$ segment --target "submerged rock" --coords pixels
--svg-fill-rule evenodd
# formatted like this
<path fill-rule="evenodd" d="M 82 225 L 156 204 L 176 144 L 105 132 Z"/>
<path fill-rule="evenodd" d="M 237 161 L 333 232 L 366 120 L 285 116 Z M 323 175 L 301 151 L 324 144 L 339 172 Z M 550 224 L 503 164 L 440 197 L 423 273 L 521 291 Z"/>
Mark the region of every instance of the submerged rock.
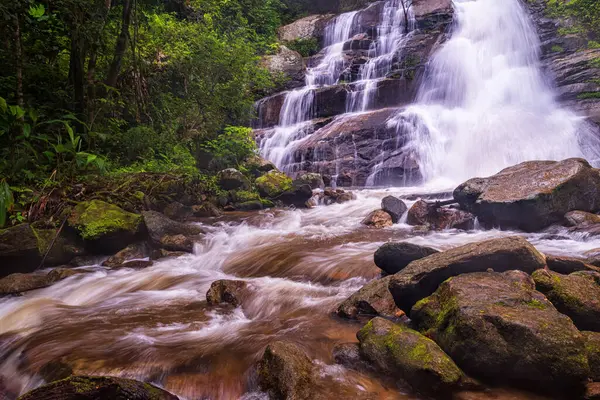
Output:
<path fill-rule="evenodd" d="M 397 198 L 393 196 L 387 196 L 382 199 L 381 205 L 381 209 L 388 213 L 392 218 L 392 223 L 398 223 L 404 214 L 409 209 L 406 205 L 402 200 Z"/>
<path fill-rule="evenodd" d="M 68 220 L 69 226 L 77 231 L 79 235 L 85 242 L 90 251 L 97 253 L 112 253 L 121 249 L 134 241 L 138 236 L 142 228 L 143 224 L 142 216 L 128 212 L 115 205 L 98 200 L 93 200 L 80 203 L 75 207 Z"/>
<path fill-rule="evenodd" d="M 150 384 L 129 379 L 109 377 L 74 376 L 69 378 L 61 380 L 45 385 L 26 394 L 20 397 L 19 400 L 109 400 L 178 400 L 178 397 L 167 392 Z"/>
<path fill-rule="evenodd" d="M 336 314 L 342 318 L 353 319 L 357 319 L 364 316 L 383 316 L 389 318 L 398 318 L 405 314 L 398 309 L 391 294 L 388 289 L 390 277 L 385 278 L 377 279 L 370 282 L 341 303 L 336 310 Z"/>
<path fill-rule="evenodd" d="M 545 258 L 531 244 L 521 237 L 515 236 L 468 244 L 435 254 L 410 263 L 407 267 L 391 277 L 389 287 L 397 305 L 406 312 L 419 300 L 432 294 L 442 282 L 451 277 L 467 273 L 484 271 L 491 269 L 499 272 L 516 269 L 531 273 L 545 266 Z"/>
<path fill-rule="evenodd" d="M 47 363 L 38 371 L 38 375 L 42 377 L 46 383 L 48 383 L 60 380 L 65 379 L 73 375 L 73 370 L 71 366 L 61 361 L 52 361 Z"/>
<path fill-rule="evenodd" d="M 334 346 L 332 354 L 334 359 L 336 363 L 344 366 L 348 368 L 357 370 L 364 369 L 370 369 L 370 365 L 366 361 L 361 358 L 360 351 L 360 347 L 359 343 L 342 343 Z"/>
<path fill-rule="evenodd" d="M 268 345 L 258 366 L 259 382 L 261 389 L 268 392 L 272 399 L 290 399 L 298 400 L 311 398 L 311 391 L 314 381 L 314 376 L 313 365 L 309 357 L 299 348 L 293 343 L 277 341 Z"/>
<path fill-rule="evenodd" d="M 435 203 L 431 204 L 423 200 L 419 200 L 408 210 L 407 221 L 408 225 L 427 226 L 434 230 L 455 229 L 472 230 L 475 225 L 475 216 L 468 212 L 452 208 L 444 207 L 437 207 Z"/>
<path fill-rule="evenodd" d="M 421 259 L 428 256 L 440 252 L 437 250 L 426 246 L 422 246 L 407 242 L 388 242 L 378 248 L 374 255 L 374 261 L 377 266 L 385 272 L 389 274 L 394 274 L 400 271 L 413 261 Z"/>
<path fill-rule="evenodd" d="M 600 174 L 583 159 L 573 158 L 558 162 L 552 161 L 529 161 L 505 169 L 497 174 L 487 178 L 474 178 L 460 185 L 454 192 L 454 197 L 464 209 L 472 211 L 484 225 L 521 229 L 527 231 L 537 231 L 557 222 L 561 222 L 565 214 L 572 210 L 593 211 L 600 209 Z"/>
<path fill-rule="evenodd" d="M 600 331 L 600 273 L 588 271 L 586 272 L 576 272 L 569 275 L 564 275 L 554 272 L 546 270 L 537 270 L 532 276 L 535 281 L 537 290 L 545 294 L 548 298 L 561 313 L 568 315 L 579 329 L 584 330 Z"/>
<path fill-rule="evenodd" d="M 390 214 L 383 210 L 379 209 L 372 212 L 366 217 L 365 217 L 362 222 L 360 223 L 369 227 L 378 229 L 393 226 L 392 218 Z"/>
<path fill-rule="evenodd" d="M 538 391 L 568 393 L 574 397 L 583 392 L 585 383 L 590 374 L 583 336 L 568 317 L 558 312 L 542 293 L 536 291 L 534 281 L 523 271 L 509 271 L 503 273 L 483 272 L 460 275 L 444 282 L 433 295 L 414 305 L 410 315 L 421 331 L 436 341 L 464 371 L 478 378 L 501 384 L 511 384 Z"/>
<path fill-rule="evenodd" d="M 241 304 L 244 296 L 245 296 L 247 288 L 247 283 L 243 281 L 225 280 L 219 280 L 212 283 L 206 295 L 206 297 L 208 304 L 215 305 L 223 303 L 227 303 L 237 307 Z"/>
<path fill-rule="evenodd" d="M 364 326 L 357 334 L 360 344 L 360 352 L 362 356 L 376 366 L 376 368 L 393 378 L 403 381 L 418 391 L 430 394 L 438 393 L 448 396 L 451 392 L 456 390 L 463 378 L 463 373 L 447 354 L 433 341 L 422 335 L 418 332 L 404 326 L 395 324 L 390 321 L 377 317 Z"/>

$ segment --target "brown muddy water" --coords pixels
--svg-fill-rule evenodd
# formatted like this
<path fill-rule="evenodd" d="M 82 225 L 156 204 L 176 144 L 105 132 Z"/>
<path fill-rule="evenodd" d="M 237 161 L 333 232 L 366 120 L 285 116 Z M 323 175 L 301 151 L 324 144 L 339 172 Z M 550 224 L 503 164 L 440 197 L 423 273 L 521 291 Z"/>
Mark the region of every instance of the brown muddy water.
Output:
<path fill-rule="evenodd" d="M 449 231 L 426 234 L 413 234 L 410 227 L 401 223 L 391 228 L 377 231 L 361 228 L 360 221 L 368 212 L 379 207 L 381 198 L 390 194 L 405 196 L 422 188 L 399 189 L 359 191 L 357 200 L 341 205 L 321 206 L 308 210 L 277 210 L 235 215 L 224 220 L 202 221 L 209 232 L 202 243 L 197 244 L 195 254 L 157 262 L 151 267 L 140 270 L 127 269 L 109 270 L 97 264 L 85 267 L 90 273 L 76 275 L 47 288 L 26 293 L 22 296 L 0 299 L 0 399 L 11 399 L 44 383 L 38 372 L 47 362 L 64 361 L 71 365 L 77 374 L 110 375 L 139 379 L 155 383 L 185 399 L 268 399 L 258 388 L 254 366 L 269 342 L 283 340 L 295 342 L 304 349 L 318 367 L 322 377 L 318 390 L 324 399 L 342 399 L 356 397 L 356 390 L 373 399 L 420 399 L 405 387 L 376 375 L 354 372 L 334 363 L 331 354 L 334 344 L 357 341 L 355 335 L 361 325 L 336 318 L 331 314 L 339 303 L 380 273 L 373 263 L 373 253 L 384 241 L 401 239 L 445 249 L 470 242 L 516 233 L 476 230 L 469 232 Z M 579 255 L 600 245 L 600 241 L 559 231 L 552 234 L 527 234 L 527 238 L 542 251 L 552 254 Z M 220 279 L 241 279 L 247 281 L 252 291 L 240 307 L 208 307 L 204 297 L 211 283 Z M 462 400 L 498 399 L 503 400 L 541 399 L 530 394 L 500 389 L 491 389 L 483 393 L 462 393 L 456 398 Z"/>

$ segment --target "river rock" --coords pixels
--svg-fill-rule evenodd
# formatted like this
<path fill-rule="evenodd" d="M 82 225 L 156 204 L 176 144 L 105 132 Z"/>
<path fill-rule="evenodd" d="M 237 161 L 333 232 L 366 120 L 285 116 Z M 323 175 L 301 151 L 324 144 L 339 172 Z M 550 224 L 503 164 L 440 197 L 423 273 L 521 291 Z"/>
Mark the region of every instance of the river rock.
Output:
<path fill-rule="evenodd" d="M 381 205 L 381 209 L 387 212 L 392 218 L 393 223 L 398 223 L 404 214 L 408 209 L 405 203 L 400 199 L 393 196 L 387 196 L 382 199 Z"/>
<path fill-rule="evenodd" d="M 374 262 L 378 267 L 388 274 L 394 274 L 400 271 L 413 261 L 421 259 L 428 256 L 440 252 L 437 250 L 426 246 L 422 246 L 407 242 L 388 242 L 378 248 L 374 255 Z"/>
<path fill-rule="evenodd" d="M 363 357 L 375 365 L 377 369 L 389 376 L 407 383 L 417 391 L 428 393 L 438 393 L 446 395 L 457 389 L 463 377 L 463 373 L 452 360 L 435 342 L 416 331 L 377 316 L 364 326 L 357 334 L 360 344 L 360 352 Z"/>
<path fill-rule="evenodd" d="M 150 384 L 129 379 L 110 377 L 73 376 L 65 379 L 50 383 L 32 391 L 20 397 L 19 400 L 102 400 L 108 399 L 115 400 L 178 400 L 178 397 L 167 392 Z"/>
<path fill-rule="evenodd" d="M 370 365 L 366 361 L 361 358 L 360 351 L 360 345 L 357 343 L 342 343 L 334 346 L 332 354 L 334 359 L 336 363 L 344 366 L 351 369 L 358 370 L 365 369 L 369 369 Z"/>
<path fill-rule="evenodd" d="M 591 374 L 591 379 L 596 381 L 600 381 L 600 333 L 594 332 L 584 331 L 582 333 L 584 337 L 585 341 L 585 345 L 589 363 Z"/>
<path fill-rule="evenodd" d="M 153 243 L 159 245 L 163 237 L 167 235 L 172 236 L 176 235 L 193 236 L 199 235 L 203 233 L 203 230 L 200 226 L 178 222 L 170 219 L 161 213 L 154 211 L 144 211 L 142 214 L 149 236 Z"/>
<path fill-rule="evenodd" d="M 454 197 L 464 209 L 471 210 L 485 225 L 506 228 L 515 228 L 527 231 L 537 231 L 562 220 L 566 213 L 573 210 L 592 211 L 600 209 L 600 173 L 588 164 L 584 159 L 572 158 L 560 162 L 550 161 L 529 161 L 505 169 L 497 174 L 487 178 L 474 178 L 460 185 L 454 192 Z"/>
<path fill-rule="evenodd" d="M 16 294 L 29 291 L 47 287 L 54 283 L 74 275 L 83 272 L 67 268 L 56 268 L 47 273 L 18 273 L 12 274 L 0 279 L 0 296 Z"/>
<path fill-rule="evenodd" d="M 336 204 L 340 204 L 357 199 L 353 192 L 342 190 L 344 189 L 338 189 L 326 188 L 323 193 L 321 193 L 319 198 L 322 203 L 326 205 Z"/>
<path fill-rule="evenodd" d="M 323 189 L 325 186 L 323 178 L 320 174 L 316 173 L 305 173 L 300 175 L 294 180 L 293 184 L 296 186 L 300 186 L 305 184 L 309 185 L 313 189 Z"/>
<path fill-rule="evenodd" d="M 570 274 L 574 272 L 583 271 L 595 271 L 600 272 L 600 269 L 588 263 L 588 260 L 579 258 L 558 256 L 546 255 L 546 262 L 549 269 L 555 272 L 562 274 Z"/>
<path fill-rule="evenodd" d="M 38 375 L 42 377 L 46 383 L 49 383 L 60 380 L 65 379 L 73 375 L 73 370 L 71 366 L 61 361 L 57 360 L 58 361 L 52 361 L 47 363 L 38 371 Z"/>
<path fill-rule="evenodd" d="M 246 177 L 239 171 L 233 168 L 231 168 L 220 171 L 217 176 L 219 183 L 220 187 L 225 190 L 250 190 L 250 183 Z"/>
<path fill-rule="evenodd" d="M 572 211 L 565 214 L 564 218 L 567 226 L 582 226 L 596 224 L 600 224 L 600 216 L 595 214 L 583 211 Z"/>
<path fill-rule="evenodd" d="M 164 235 L 159 242 L 159 246 L 169 251 L 180 252 L 193 253 L 194 247 L 194 242 L 188 237 L 182 234 L 176 235 Z"/>
<path fill-rule="evenodd" d="M 209 202 L 204 202 L 197 205 L 192 206 L 193 216 L 199 218 L 208 218 L 213 217 L 217 218 L 222 216 L 221 211 L 213 204 Z"/>
<path fill-rule="evenodd" d="M 408 225 L 427 226 L 434 230 L 457 229 L 470 230 L 474 228 L 475 222 L 475 218 L 473 214 L 457 209 L 445 207 L 437 207 L 433 204 L 430 204 L 423 200 L 419 200 L 408 210 L 407 221 Z"/>
<path fill-rule="evenodd" d="M 87 247 L 91 252 L 98 253 L 113 253 L 121 249 L 134 241 L 138 237 L 143 225 L 142 215 L 140 215 L 128 212 L 115 205 L 98 200 L 93 200 L 79 203 L 74 209 L 68 219 L 69 226 L 74 229 L 85 242 Z"/>
<path fill-rule="evenodd" d="M 111 257 L 102 263 L 102 265 L 111 268 L 119 267 L 133 260 L 146 258 L 150 256 L 150 249 L 146 243 L 136 243 L 128 246 Z"/>
<path fill-rule="evenodd" d="M 542 293 L 536 291 L 534 281 L 523 271 L 509 271 L 504 273 L 490 272 L 480 272 L 461 275 L 445 281 L 432 296 L 422 300 L 413 307 L 410 316 L 422 332 L 433 339 L 463 370 L 474 377 L 500 384 L 509 384 L 549 393 L 568 393 L 574 398 L 581 394 L 590 372 L 583 336 L 568 317 L 558 312 Z"/>
<path fill-rule="evenodd" d="M 82 242 L 72 230 L 68 229 L 60 229 L 53 224 L 42 221 L 37 221 L 30 226 L 36 237 L 41 258 L 45 257 L 43 266 L 49 267 L 67 264 L 74 258 L 85 254 L 85 250 Z"/>
<path fill-rule="evenodd" d="M 211 305 L 217 305 L 223 303 L 227 303 L 237 307 L 241 304 L 247 290 L 247 283 L 243 281 L 225 280 L 219 280 L 212 283 L 206 295 L 207 302 Z"/>
<path fill-rule="evenodd" d="M 336 310 L 336 314 L 342 318 L 351 319 L 358 319 L 365 316 L 373 317 L 374 316 L 383 316 L 387 318 L 401 318 L 404 313 L 398 309 L 388 289 L 390 276 L 379 279 L 375 279 L 364 286 L 341 303 Z"/>
<path fill-rule="evenodd" d="M 311 398 L 311 388 L 314 382 L 314 376 L 313 365 L 310 359 L 299 347 L 292 343 L 278 341 L 268 345 L 258 366 L 259 374 L 259 384 L 262 390 L 267 391 L 272 399 L 291 399 L 298 400 Z"/>
<path fill-rule="evenodd" d="M 28 224 L 21 224 L 14 227 L 0 230 L 0 277 L 8 275 L 15 272 L 31 272 L 40 266 L 41 256 L 38 249 L 37 239 L 30 225 Z"/>
<path fill-rule="evenodd" d="M 427 257 L 412 262 L 398 273 L 391 277 L 389 288 L 398 307 L 406 312 L 419 300 L 428 296 L 434 292 L 442 282 L 451 277 L 466 273 L 484 271 L 490 269 L 501 272 L 513 269 L 517 269 L 530 273 L 545 267 L 545 258 L 531 244 L 521 237 L 514 236 L 469 244 L 431 255 Z"/>
<path fill-rule="evenodd" d="M 186 206 L 181 203 L 177 202 L 172 202 L 164 208 L 163 213 L 169 218 L 176 220 L 185 220 L 190 218 L 195 214 L 191 206 Z"/>
<path fill-rule="evenodd" d="M 256 179 L 255 183 L 261 196 L 268 198 L 275 198 L 292 189 L 292 179 L 285 174 L 276 170 L 273 170 Z"/>
<path fill-rule="evenodd" d="M 580 272 L 576 272 L 569 275 L 564 275 L 546 270 L 538 270 L 532 276 L 535 281 L 537 290 L 545 294 L 548 298 L 561 313 L 568 315 L 579 329 L 583 330 L 600 331 L 600 273 L 588 271 Z"/>
<path fill-rule="evenodd" d="M 383 210 L 379 209 L 372 212 L 366 217 L 362 220 L 361 224 L 365 225 L 370 228 L 374 228 L 378 229 L 392 226 L 393 224 L 392 218 L 390 214 Z"/>

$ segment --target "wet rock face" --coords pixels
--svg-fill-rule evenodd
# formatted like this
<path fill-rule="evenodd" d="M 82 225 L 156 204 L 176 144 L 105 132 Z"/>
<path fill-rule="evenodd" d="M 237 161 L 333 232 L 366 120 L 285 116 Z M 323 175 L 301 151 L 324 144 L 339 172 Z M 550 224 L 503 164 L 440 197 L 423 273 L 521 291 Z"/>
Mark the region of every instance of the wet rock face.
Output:
<path fill-rule="evenodd" d="M 600 380 L 600 333 L 596 332 L 591 332 L 582 332 L 585 340 L 585 345 L 589 363 L 591 375 L 591 379 L 596 381 Z"/>
<path fill-rule="evenodd" d="M 592 211 L 600 209 L 600 173 L 584 160 L 575 158 L 558 162 L 550 161 L 531 161 L 507 168 L 495 175 L 487 178 L 474 178 L 460 185 L 454 192 L 454 197 L 464 209 L 471 210 L 484 225 L 520 229 L 527 231 L 535 231 L 561 221 L 566 213 L 573 210 Z"/>
<path fill-rule="evenodd" d="M 412 262 L 439 252 L 438 250 L 429 247 L 417 245 L 407 242 L 389 242 L 378 248 L 374 255 L 374 262 L 378 267 L 388 274 L 395 274 L 403 269 Z"/>
<path fill-rule="evenodd" d="M 406 205 L 402 200 L 397 198 L 393 196 L 387 196 L 382 199 L 381 205 L 381 209 L 387 212 L 392 218 L 392 223 L 398 223 L 404 214 L 408 209 Z"/>
<path fill-rule="evenodd" d="M 150 384 L 133 380 L 113 377 L 98 377 L 74 376 L 69 378 L 51 383 L 34 390 L 20 397 L 19 400 L 104 400 L 108 399 L 121 400 L 178 400 L 178 397 L 167 392 Z"/>
<path fill-rule="evenodd" d="M 546 270 L 538 270 L 532 276 L 535 281 L 537 290 L 545 294 L 548 298 L 560 312 L 570 317 L 579 329 L 584 330 L 600 331 L 600 273 L 589 271 L 576 272 L 569 275 L 565 275 Z"/>
<path fill-rule="evenodd" d="M 304 82 L 304 75 L 306 68 L 303 58 L 299 53 L 281 45 L 277 54 L 273 55 L 264 56 L 261 61 L 261 65 L 269 71 L 271 75 L 277 78 L 284 77 L 286 82 L 285 86 L 279 89 L 292 89 L 296 87 L 303 86 Z"/>
<path fill-rule="evenodd" d="M 397 307 L 388 289 L 390 277 L 387 277 L 371 281 L 339 305 L 336 311 L 337 315 L 343 318 L 350 319 L 357 319 L 364 317 L 382 316 L 388 318 L 397 318 L 402 317 L 403 313 Z"/>
<path fill-rule="evenodd" d="M 568 317 L 560 313 L 541 293 L 536 291 L 533 280 L 526 273 L 519 271 L 509 271 L 504 273 L 485 272 L 460 275 L 444 282 L 433 295 L 417 303 L 411 312 L 411 317 L 421 331 L 436 341 L 464 371 L 477 378 L 501 384 L 510 384 L 550 393 L 556 391 L 566 393 L 576 397 L 583 392 L 585 383 L 590 373 L 584 338 Z"/>
<path fill-rule="evenodd" d="M 447 396 L 451 392 L 457 389 L 463 377 L 463 373 L 444 351 L 434 342 L 418 332 L 403 326 L 395 324 L 390 321 L 377 317 L 372 320 L 357 333 L 360 344 L 360 354 L 369 361 L 379 370 L 396 379 L 404 381 L 418 391 L 428 393 L 441 393 Z"/>
<path fill-rule="evenodd" d="M 293 399 L 298 400 L 311 398 L 311 387 L 314 382 L 314 375 L 312 362 L 304 352 L 294 344 L 286 342 L 275 342 L 268 345 L 258 366 L 259 382 L 261 389 L 268 392 L 273 399 Z"/>
<path fill-rule="evenodd" d="M 466 273 L 487 271 L 489 268 L 498 272 L 517 269 L 530 273 L 545 267 L 545 257 L 523 238 L 514 236 L 469 244 L 431 255 L 411 263 L 398 273 L 391 277 L 389 288 L 398 307 L 407 313 L 416 302 L 432 294 L 442 282 L 449 278 Z"/>

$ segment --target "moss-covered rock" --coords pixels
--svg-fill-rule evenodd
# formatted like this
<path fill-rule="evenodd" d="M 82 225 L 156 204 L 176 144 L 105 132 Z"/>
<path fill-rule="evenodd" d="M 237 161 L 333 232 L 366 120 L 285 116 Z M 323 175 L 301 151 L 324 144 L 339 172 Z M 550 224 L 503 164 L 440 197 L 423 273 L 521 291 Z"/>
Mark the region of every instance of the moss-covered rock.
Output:
<path fill-rule="evenodd" d="M 548 268 L 553 271 L 562 274 L 569 274 L 580 271 L 595 271 L 600 272 L 600 268 L 590 264 L 588 260 L 579 258 L 558 256 L 546 255 L 546 263 Z"/>
<path fill-rule="evenodd" d="M 544 392 L 557 392 L 568 393 L 575 398 L 583 392 L 585 383 L 589 375 L 588 359 L 583 336 L 568 317 L 558 312 L 542 293 L 536 291 L 534 282 L 529 275 L 520 271 L 509 271 L 504 273 L 484 272 L 460 275 L 445 281 L 433 295 L 419 302 L 413 307 L 410 316 L 420 330 L 435 341 L 469 375 L 499 384 L 510 384 Z"/>
<path fill-rule="evenodd" d="M 38 250 L 43 259 L 45 255 L 44 266 L 54 266 L 66 264 L 70 262 L 75 257 L 83 255 L 86 252 L 80 239 L 72 232 L 66 229 L 59 230 L 59 228 L 46 226 L 40 221 L 30 225 L 38 243 Z"/>
<path fill-rule="evenodd" d="M 109 400 L 178 400 L 178 397 L 167 392 L 150 384 L 129 379 L 110 377 L 100 377 L 75 376 L 50 383 L 32 391 L 20 397 L 19 400 Z"/>
<path fill-rule="evenodd" d="M 390 276 L 384 278 L 371 281 L 355 293 L 341 303 L 336 310 L 336 314 L 342 318 L 355 319 L 366 316 L 372 317 L 377 316 L 382 316 L 390 318 L 397 318 L 405 314 L 398 309 L 388 289 Z"/>
<path fill-rule="evenodd" d="M 579 329 L 584 330 L 600 331 L 600 273 L 589 271 L 576 272 L 569 275 L 564 275 L 554 272 L 546 270 L 537 270 L 532 276 L 535 281 L 537 290 L 545 294 L 548 298 L 561 313 L 568 315 Z"/>
<path fill-rule="evenodd" d="M 305 184 L 309 185 L 313 189 L 323 189 L 325 186 L 323 179 L 321 175 L 317 173 L 306 173 L 299 176 L 293 181 L 293 185 L 298 186 L 305 185 Z"/>
<path fill-rule="evenodd" d="M 259 156 L 255 155 L 248 158 L 244 163 L 245 168 L 255 177 L 259 177 L 272 170 L 276 170 L 275 165 L 271 162 Z"/>
<path fill-rule="evenodd" d="M 434 342 L 416 331 L 381 318 L 377 317 L 365 325 L 357 334 L 360 344 L 361 355 L 375 365 L 378 369 L 396 379 L 404 381 L 418 391 L 428 393 L 441 393 L 447 396 L 453 391 L 457 389 L 463 378 L 463 373 L 446 353 Z"/>
<path fill-rule="evenodd" d="M 68 220 L 69 226 L 77 231 L 79 235 L 85 242 L 89 250 L 93 252 L 108 253 L 117 251 L 133 242 L 142 229 L 143 223 L 141 215 L 128 212 L 117 206 L 98 200 L 94 200 L 79 203 L 72 212 Z"/>
<path fill-rule="evenodd" d="M 584 331 L 583 333 L 585 340 L 585 345 L 590 367 L 591 377 L 592 380 L 599 381 L 600 379 L 600 333 L 596 332 Z"/>
<path fill-rule="evenodd" d="M 248 179 L 239 171 L 233 168 L 231 168 L 220 171 L 217 176 L 220 187 L 224 190 L 248 190 L 250 187 L 250 183 Z"/>
<path fill-rule="evenodd" d="M 286 399 L 291 400 L 312 399 L 311 389 L 314 383 L 315 378 L 312 363 L 310 359 L 302 350 L 292 343 L 279 341 L 268 345 L 258 366 L 259 382 L 261 389 L 268 392 L 272 399 L 281 400 Z"/>
<path fill-rule="evenodd" d="M 275 198 L 292 189 L 292 179 L 283 173 L 275 170 L 274 170 L 256 179 L 256 186 L 261 196 L 268 198 Z"/>
<path fill-rule="evenodd" d="M 41 261 L 41 256 L 38 247 L 38 240 L 29 224 L 21 224 L 14 227 L 4 229 L 0 229 L 0 277 L 6 276 L 18 272 L 22 273 L 31 272 L 38 268 Z"/>

